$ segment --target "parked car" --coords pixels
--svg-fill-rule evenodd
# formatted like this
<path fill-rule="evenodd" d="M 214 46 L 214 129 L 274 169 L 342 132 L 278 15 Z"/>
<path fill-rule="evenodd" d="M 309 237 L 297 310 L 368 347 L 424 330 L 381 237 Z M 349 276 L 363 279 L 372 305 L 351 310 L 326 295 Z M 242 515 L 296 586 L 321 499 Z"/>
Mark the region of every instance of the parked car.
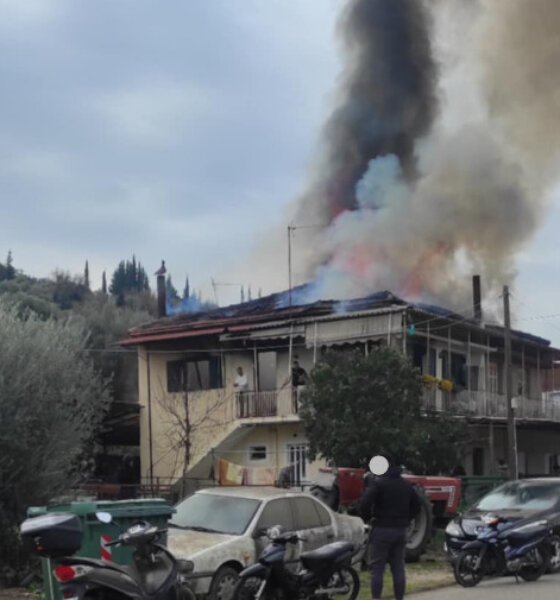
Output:
<path fill-rule="evenodd" d="M 520 528 L 536 524 L 546 525 L 551 530 L 549 569 L 552 573 L 560 570 L 560 478 L 535 478 L 507 482 L 496 488 L 478 500 L 469 508 L 450 522 L 445 531 L 445 549 L 448 557 L 452 562 L 466 543 L 476 539 L 478 533 L 484 526 L 484 518 L 490 516 L 500 517 L 508 522 L 518 523 Z"/>
<path fill-rule="evenodd" d="M 320 501 L 306 493 L 289 491 L 276 488 L 252 487 L 219 487 L 201 490 L 179 503 L 169 524 L 168 547 L 177 559 L 191 560 L 194 564 L 192 586 L 197 596 L 208 594 L 211 600 L 230 600 L 240 570 L 256 562 L 262 551 L 269 541 L 265 534 L 268 528 L 279 524 L 286 531 L 293 531 L 305 540 L 290 546 L 288 559 L 296 569 L 300 552 L 315 549 L 332 541 L 345 540 L 353 543 L 357 550 L 352 562 L 360 563 L 365 547 L 369 529 L 360 518 L 335 513 Z"/>

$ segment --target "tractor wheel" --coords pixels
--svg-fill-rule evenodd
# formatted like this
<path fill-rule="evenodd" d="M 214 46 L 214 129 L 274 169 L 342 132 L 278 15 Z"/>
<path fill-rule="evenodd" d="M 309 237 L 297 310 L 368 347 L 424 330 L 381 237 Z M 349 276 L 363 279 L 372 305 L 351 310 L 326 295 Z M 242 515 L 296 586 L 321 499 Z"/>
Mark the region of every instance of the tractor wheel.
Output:
<path fill-rule="evenodd" d="M 432 534 L 433 518 L 432 505 L 429 499 L 421 488 L 414 486 L 419 497 L 421 507 L 419 513 L 412 522 L 407 532 L 406 559 L 407 562 L 417 562 L 425 550 L 431 538 Z"/>

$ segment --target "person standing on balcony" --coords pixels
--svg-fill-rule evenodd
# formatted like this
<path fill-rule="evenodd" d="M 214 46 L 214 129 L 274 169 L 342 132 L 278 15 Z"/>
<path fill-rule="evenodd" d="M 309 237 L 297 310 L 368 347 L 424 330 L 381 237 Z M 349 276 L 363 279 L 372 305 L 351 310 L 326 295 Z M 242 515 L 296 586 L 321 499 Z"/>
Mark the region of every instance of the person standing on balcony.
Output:
<path fill-rule="evenodd" d="M 239 417 L 243 418 L 248 416 L 248 381 L 247 376 L 244 372 L 242 366 L 237 366 L 237 375 L 233 384 L 236 391 L 238 408 Z"/>
<path fill-rule="evenodd" d="M 289 376 L 281 387 L 282 390 L 289 383 L 291 383 L 292 391 L 292 407 L 294 412 L 298 413 L 298 407 L 300 394 L 305 387 L 309 379 L 306 371 L 299 363 L 298 356 L 296 355 L 292 363 L 291 375 Z"/>

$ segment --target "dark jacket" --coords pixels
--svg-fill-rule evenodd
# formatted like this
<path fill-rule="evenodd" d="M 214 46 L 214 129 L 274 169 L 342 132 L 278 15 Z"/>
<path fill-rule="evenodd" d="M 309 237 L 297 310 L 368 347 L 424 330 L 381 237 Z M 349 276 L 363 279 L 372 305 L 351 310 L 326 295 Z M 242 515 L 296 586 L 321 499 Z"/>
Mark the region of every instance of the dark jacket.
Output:
<path fill-rule="evenodd" d="M 373 517 L 374 521 L 374 527 L 407 527 L 420 510 L 420 501 L 417 493 L 411 483 L 401 477 L 400 472 L 394 468 L 390 468 L 385 475 L 365 482 L 365 489 L 361 505 L 361 515 L 366 523 Z"/>

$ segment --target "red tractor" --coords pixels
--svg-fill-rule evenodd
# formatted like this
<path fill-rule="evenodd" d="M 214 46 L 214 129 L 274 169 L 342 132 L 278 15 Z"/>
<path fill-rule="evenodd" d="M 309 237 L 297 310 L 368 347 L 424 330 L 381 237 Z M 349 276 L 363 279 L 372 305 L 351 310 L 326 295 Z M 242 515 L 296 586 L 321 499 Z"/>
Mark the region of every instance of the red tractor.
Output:
<path fill-rule="evenodd" d="M 406 555 L 408 562 L 418 561 L 431 538 L 434 525 L 444 525 L 457 514 L 461 495 L 461 479 L 450 477 L 428 476 L 420 476 L 405 474 L 404 476 L 415 485 L 421 499 L 422 509 L 411 525 L 409 531 Z M 311 488 L 311 493 L 323 501 L 334 510 L 343 509 L 349 512 L 357 512 L 364 490 L 364 477 L 367 471 L 351 468 L 319 468 L 320 476 Z"/>

